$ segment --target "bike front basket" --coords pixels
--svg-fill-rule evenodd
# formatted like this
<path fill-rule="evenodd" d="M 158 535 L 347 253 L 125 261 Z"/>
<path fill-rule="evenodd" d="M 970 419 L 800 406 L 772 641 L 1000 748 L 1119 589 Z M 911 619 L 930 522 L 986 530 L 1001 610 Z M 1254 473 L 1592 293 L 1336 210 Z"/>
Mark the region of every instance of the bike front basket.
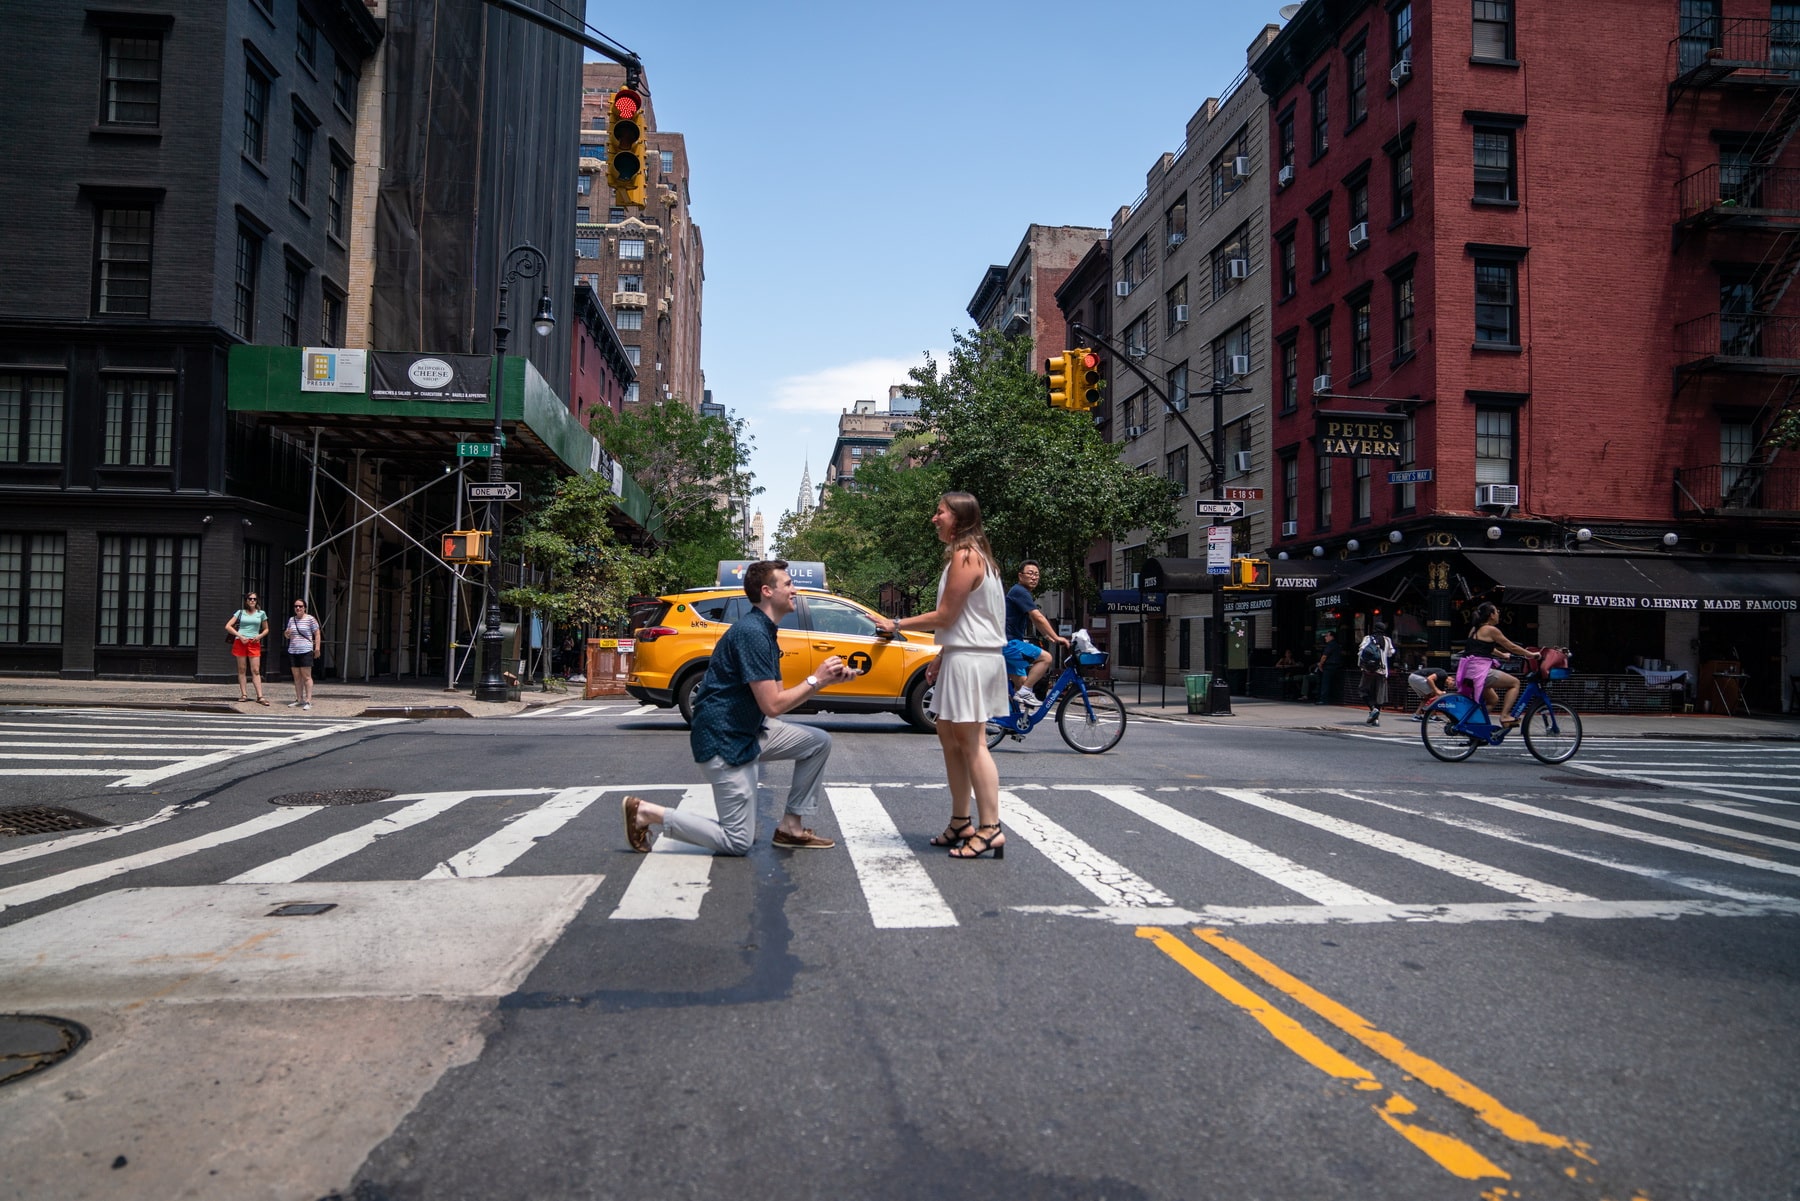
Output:
<path fill-rule="evenodd" d="M 1103 666 L 1109 658 L 1109 652 L 1082 652 L 1077 655 L 1077 661 L 1080 666 L 1087 667 Z"/>

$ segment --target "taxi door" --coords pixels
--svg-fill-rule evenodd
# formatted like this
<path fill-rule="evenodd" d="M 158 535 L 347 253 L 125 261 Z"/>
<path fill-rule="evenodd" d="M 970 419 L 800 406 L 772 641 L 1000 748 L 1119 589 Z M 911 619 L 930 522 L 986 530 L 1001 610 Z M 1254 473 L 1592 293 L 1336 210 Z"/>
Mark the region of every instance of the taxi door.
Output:
<path fill-rule="evenodd" d="M 803 629 L 798 608 L 788 613 L 778 625 L 777 635 L 780 655 L 781 685 L 784 690 L 800 684 L 813 670 L 814 660 L 808 633 Z M 752 607 L 743 595 L 708 598 L 692 604 L 694 615 L 708 622 L 729 626 L 748 614 Z M 719 629 L 705 648 L 707 654 L 725 630 Z"/>
<path fill-rule="evenodd" d="M 879 638 L 874 617 L 860 606 L 836 597 L 808 595 L 805 599 L 812 657 L 809 670 L 815 671 L 827 659 L 835 654 L 862 673 L 857 678 L 828 686 L 824 691 L 832 695 L 892 699 L 900 696 L 907 680 L 907 655 L 904 643 Z"/>

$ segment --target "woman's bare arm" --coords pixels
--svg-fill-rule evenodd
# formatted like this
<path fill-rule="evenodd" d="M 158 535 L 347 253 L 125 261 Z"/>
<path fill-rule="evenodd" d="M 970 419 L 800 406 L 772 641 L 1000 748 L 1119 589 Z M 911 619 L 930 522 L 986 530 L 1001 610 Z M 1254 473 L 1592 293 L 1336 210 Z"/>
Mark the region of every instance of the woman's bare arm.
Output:
<path fill-rule="evenodd" d="M 972 550 L 963 550 L 952 562 L 938 606 L 931 611 L 895 621 L 893 629 L 897 632 L 904 628 L 939 630 L 954 624 L 968 600 L 980 585 L 985 574 L 985 564 L 980 555 Z"/>

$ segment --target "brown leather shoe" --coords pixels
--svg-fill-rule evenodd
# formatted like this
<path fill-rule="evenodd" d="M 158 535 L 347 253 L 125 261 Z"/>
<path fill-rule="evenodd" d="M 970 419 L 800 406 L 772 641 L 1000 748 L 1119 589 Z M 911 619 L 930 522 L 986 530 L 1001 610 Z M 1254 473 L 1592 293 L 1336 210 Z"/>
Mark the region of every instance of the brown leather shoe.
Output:
<path fill-rule="evenodd" d="M 830 849 L 836 846 L 835 841 L 817 835 L 810 829 L 804 829 L 799 835 L 791 835 L 777 828 L 772 838 L 772 845 L 779 848 L 794 849 Z"/>
<path fill-rule="evenodd" d="M 636 853 L 648 853 L 652 847 L 648 828 L 638 823 L 639 806 L 644 802 L 638 797 L 627 795 L 622 800 L 621 805 L 627 840 L 632 851 Z"/>

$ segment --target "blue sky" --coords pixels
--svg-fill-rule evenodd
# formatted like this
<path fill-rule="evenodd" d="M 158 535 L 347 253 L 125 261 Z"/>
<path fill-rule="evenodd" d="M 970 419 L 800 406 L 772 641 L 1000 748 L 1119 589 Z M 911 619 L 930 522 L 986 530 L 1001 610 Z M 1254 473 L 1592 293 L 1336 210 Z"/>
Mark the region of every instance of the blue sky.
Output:
<path fill-rule="evenodd" d="M 1007 262 L 1029 223 L 1108 226 L 1114 210 L 1135 200 L 1156 157 L 1181 145 L 1187 120 L 1207 97 L 1221 94 L 1243 68 L 1245 47 L 1280 5 L 1149 0 L 1115 4 L 914 1 L 903 5 L 667 1 L 587 8 L 591 24 L 643 57 L 660 128 L 686 135 L 695 219 L 706 243 L 702 362 L 713 397 L 746 419 L 757 443 L 752 464 L 765 493 L 757 499 L 770 532 L 795 501 L 804 464 L 820 480 L 840 411 L 859 398 L 885 398 L 887 386 L 970 323 L 965 308 L 988 264 Z"/>

